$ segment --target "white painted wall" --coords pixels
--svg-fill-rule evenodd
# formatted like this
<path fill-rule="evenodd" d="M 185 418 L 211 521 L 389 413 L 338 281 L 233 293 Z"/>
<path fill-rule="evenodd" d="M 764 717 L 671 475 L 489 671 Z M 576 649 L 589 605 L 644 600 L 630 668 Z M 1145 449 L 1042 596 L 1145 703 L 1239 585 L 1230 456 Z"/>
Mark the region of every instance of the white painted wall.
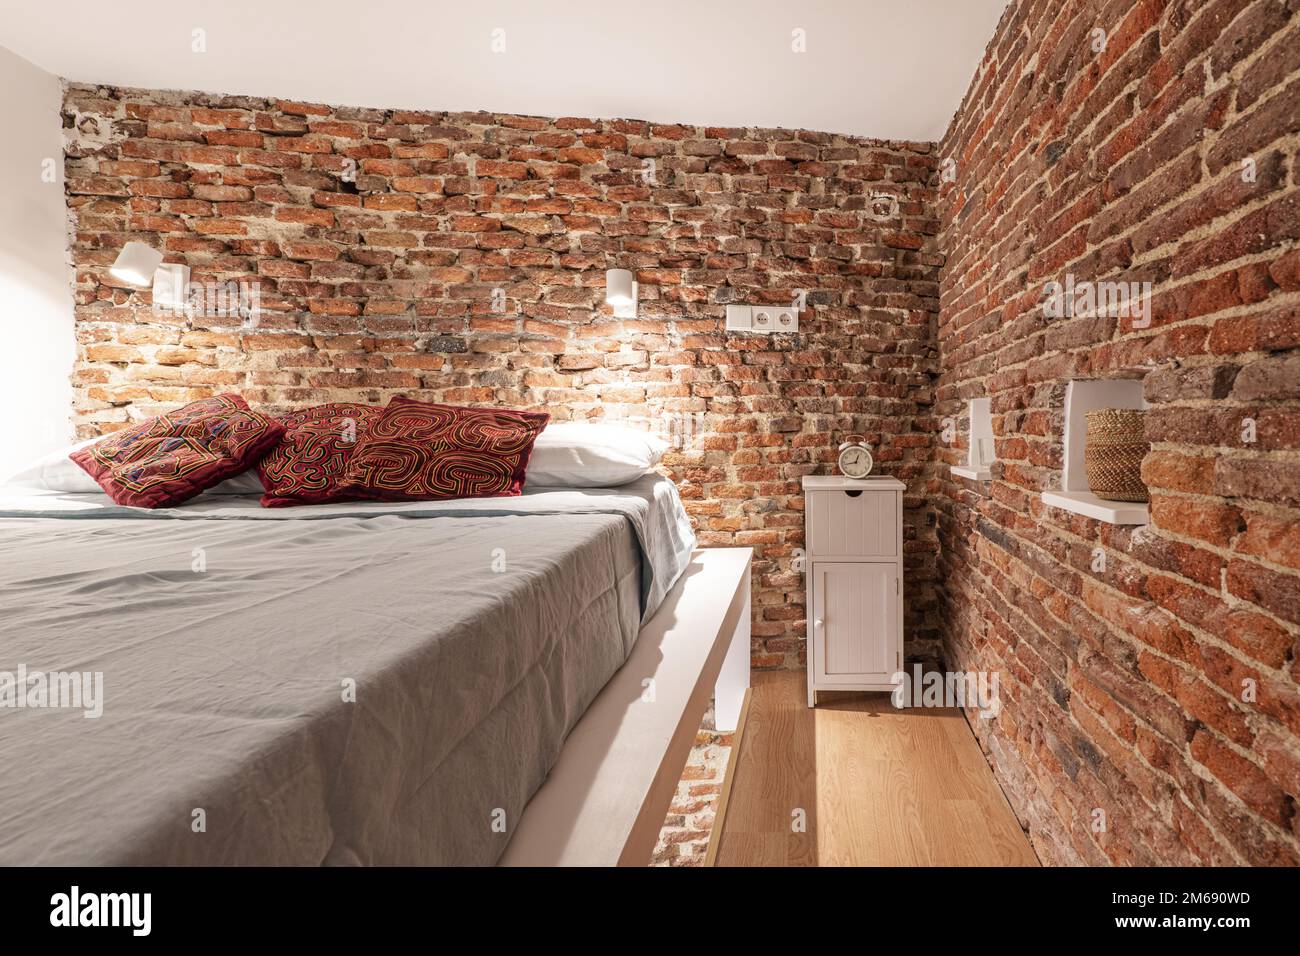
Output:
<path fill-rule="evenodd" d="M 71 273 L 68 263 L 60 113 L 62 94 L 60 80 L 0 46 L 0 232 L 0 481 L 32 458 L 71 442 L 71 373 L 75 351 Z M 42 181 L 43 161 L 53 160 L 54 182 Z"/>
<path fill-rule="evenodd" d="M 0 43 L 68 80 L 124 86 L 301 99 L 338 105 L 421 110 L 484 110 L 556 117 L 633 118 L 667 123 L 794 128 L 883 138 L 933 141 L 942 138 L 976 71 L 1008 0 L 656 0 L 655 4 L 592 0 L 500 0 L 454 4 L 446 0 L 130 0 L 62 0 L 58 3 L 8 2 L 0 19 Z"/>

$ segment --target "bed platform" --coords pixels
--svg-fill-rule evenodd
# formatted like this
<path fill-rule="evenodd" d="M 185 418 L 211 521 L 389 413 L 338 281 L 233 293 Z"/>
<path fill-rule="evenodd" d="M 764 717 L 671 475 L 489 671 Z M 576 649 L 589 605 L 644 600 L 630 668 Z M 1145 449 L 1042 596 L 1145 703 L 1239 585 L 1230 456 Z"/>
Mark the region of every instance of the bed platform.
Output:
<path fill-rule="evenodd" d="M 643 627 L 629 659 L 611 679 L 572 730 L 546 782 L 531 800 L 499 864 L 508 866 L 647 866 L 698 728 L 712 697 L 718 730 L 734 731 L 749 682 L 751 548 L 698 550 L 653 617 Z"/>
<path fill-rule="evenodd" d="M 17 709 L 0 717 L 0 748 L 19 766 L 61 755 L 46 773 L 0 778 L 0 865 L 489 865 L 507 862 L 588 864 L 647 863 L 709 698 L 716 695 L 720 727 L 733 726 L 748 682 L 750 549 L 699 551 L 674 485 L 652 474 L 618 489 L 544 489 L 509 498 L 394 503 L 346 502 L 299 509 L 265 509 L 250 495 L 211 496 L 178 508 L 143 511 L 115 506 L 102 494 L 0 492 L 0 589 L 12 598 L 0 608 L 8 659 L 38 670 L 103 678 L 102 709 L 89 720 L 75 704 Z"/>

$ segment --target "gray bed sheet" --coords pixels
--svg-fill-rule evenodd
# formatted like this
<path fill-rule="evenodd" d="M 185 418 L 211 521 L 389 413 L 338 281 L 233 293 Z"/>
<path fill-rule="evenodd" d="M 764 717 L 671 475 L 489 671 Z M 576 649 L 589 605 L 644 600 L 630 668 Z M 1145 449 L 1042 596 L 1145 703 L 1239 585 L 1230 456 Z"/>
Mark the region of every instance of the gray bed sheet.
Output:
<path fill-rule="evenodd" d="M 103 716 L 87 719 L 79 709 L 0 707 L 0 864 L 490 864 L 500 856 L 531 795 L 540 787 L 575 722 L 630 652 L 638 632 L 686 564 L 694 540 L 672 483 L 654 476 L 616 490 L 534 491 L 517 498 L 383 505 L 371 503 L 263 510 L 253 501 L 203 501 L 158 513 L 116 508 L 100 496 L 0 494 L 0 670 L 102 673 Z"/>

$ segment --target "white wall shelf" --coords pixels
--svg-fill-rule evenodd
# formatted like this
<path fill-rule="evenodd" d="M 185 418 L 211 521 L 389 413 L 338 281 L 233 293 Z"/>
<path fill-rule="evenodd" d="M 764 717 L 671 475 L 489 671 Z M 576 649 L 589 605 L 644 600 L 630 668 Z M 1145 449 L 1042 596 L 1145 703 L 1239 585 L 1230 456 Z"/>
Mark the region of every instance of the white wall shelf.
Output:
<path fill-rule="evenodd" d="M 1046 504 L 1111 524 L 1122 525 L 1138 525 L 1147 524 L 1149 520 L 1149 512 L 1147 503 L 1112 501 L 1099 498 L 1091 492 L 1080 492 L 1048 491 L 1042 493 L 1042 499 Z"/>
<path fill-rule="evenodd" d="M 1067 387 L 1064 416 L 1064 463 L 1061 489 L 1043 491 L 1042 498 L 1045 504 L 1108 523 L 1120 525 L 1141 525 L 1149 522 L 1149 510 L 1147 503 L 1111 501 L 1098 498 L 1090 489 L 1084 463 L 1087 412 L 1102 408 L 1145 409 L 1142 381 L 1134 379 L 1071 381 Z"/>
<path fill-rule="evenodd" d="M 975 398 L 967 402 L 967 416 L 968 420 L 966 461 L 962 464 L 949 466 L 952 474 L 975 481 L 985 481 L 991 478 L 991 465 L 995 459 L 994 445 L 991 418 L 991 402 L 989 398 Z"/>

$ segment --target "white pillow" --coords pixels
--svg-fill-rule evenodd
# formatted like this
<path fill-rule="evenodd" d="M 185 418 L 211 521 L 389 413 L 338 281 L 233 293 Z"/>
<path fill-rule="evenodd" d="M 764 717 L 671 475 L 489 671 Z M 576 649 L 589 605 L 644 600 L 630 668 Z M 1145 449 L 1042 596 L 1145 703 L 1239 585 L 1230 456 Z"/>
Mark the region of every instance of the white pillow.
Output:
<path fill-rule="evenodd" d="M 620 425 L 574 422 L 551 423 L 542 431 L 535 442 L 526 475 L 526 486 L 575 487 L 614 487 L 631 482 L 651 471 L 669 447 L 667 442 L 648 432 Z"/>
<path fill-rule="evenodd" d="M 69 457 L 70 453 L 99 441 L 105 436 L 98 436 L 72 445 L 41 457 L 10 477 L 6 483 L 10 485 L 66 493 L 103 493 L 98 483 Z M 262 494 L 264 490 L 255 466 L 207 490 L 204 494 Z"/>

